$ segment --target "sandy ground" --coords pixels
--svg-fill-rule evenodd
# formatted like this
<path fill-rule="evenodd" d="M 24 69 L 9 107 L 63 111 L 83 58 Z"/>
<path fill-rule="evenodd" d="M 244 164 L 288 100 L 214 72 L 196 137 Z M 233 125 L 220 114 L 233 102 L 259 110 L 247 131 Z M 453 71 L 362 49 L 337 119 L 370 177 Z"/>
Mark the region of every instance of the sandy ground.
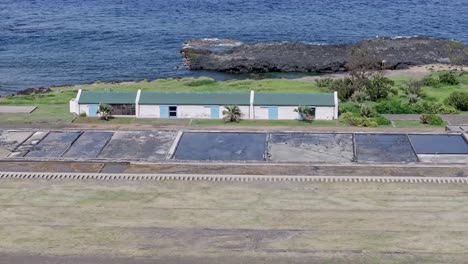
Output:
<path fill-rule="evenodd" d="M 323 183 L 207 182 L 109 182 L 75 181 L 0 180 L 0 261 L 4 263 L 243 263 L 464 263 L 468 255 L 468 185 L 432 184 Z"/>
<path fill-rule="evenodd" d="M 423 78 L 429 75 L 434 72 L 439 71 L 456 69 L 460 69 L 460 67 L 443 64 L 428 64 L 426 65 L 412 66 L 407 69 L 391 70 L 386 70 L 382 72 L 386 75 L 384 76 L 395 78 L 411 78 L 418 79 Z M 337 74 L 329 74 L 318 76 L 309 76 L 301 78 L 299 80 L 311 81 L 315 81 L 315 80 L 328 78 L 333 79 L 337 79 L 342 78 L 349 75 L 348 73 L 339 73 Z"/>

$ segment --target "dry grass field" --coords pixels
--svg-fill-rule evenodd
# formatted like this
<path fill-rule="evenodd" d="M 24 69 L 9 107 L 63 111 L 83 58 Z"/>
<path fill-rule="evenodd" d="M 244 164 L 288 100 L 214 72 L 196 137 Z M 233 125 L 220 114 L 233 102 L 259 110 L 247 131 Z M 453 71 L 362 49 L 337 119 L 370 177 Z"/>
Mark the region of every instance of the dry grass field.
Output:
<path fill-rule="evenodd" d="M 13 180 L 0 180 L 0 259 L 12 263 L 237 263 L 465 263 L 468 257 L 468 185 L 433 184 L 373 183 L 222 182 L 129 182 Z"/>

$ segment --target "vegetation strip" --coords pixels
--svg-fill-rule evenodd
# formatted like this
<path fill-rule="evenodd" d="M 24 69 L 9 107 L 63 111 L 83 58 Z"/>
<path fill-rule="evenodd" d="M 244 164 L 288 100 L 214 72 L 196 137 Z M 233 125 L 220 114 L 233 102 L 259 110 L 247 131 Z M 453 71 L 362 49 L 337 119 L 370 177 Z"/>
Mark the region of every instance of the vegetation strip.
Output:
<path fill-rule="evenodd" d="M 373 182 L 382 183 L 392 183 L 396 182 L 409 183 L 424 183 L 455 184 L 468 184 L 468 178 L 460 177 L 425 177 L 407 176 L 403 177 L 373 176 L 282 176 L 267 175 L 265 176 L 251 175 L 206 175 L 184 174 L 118 174 L 84 173 L 48 173 L 0 172 L 0 179 L 34 179 L 57 180 L 121 180 L 140 181 L 144 180 L 159 181 L 165 181 L 169 180 L 178 181 L 238 181 L 242 182 L 259 181 L 273 182 L 286 181 L 309 182 L 340 182 L 363 183 Z"/>

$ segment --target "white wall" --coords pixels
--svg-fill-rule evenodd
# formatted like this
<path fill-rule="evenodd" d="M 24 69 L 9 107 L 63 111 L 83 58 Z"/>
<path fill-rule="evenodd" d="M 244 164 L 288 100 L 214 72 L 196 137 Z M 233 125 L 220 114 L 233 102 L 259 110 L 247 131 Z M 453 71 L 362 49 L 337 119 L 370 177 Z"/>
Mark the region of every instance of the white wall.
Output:
<path fill-rule="evenodd" d="M 87 116 L 89 116 L 89 109 L 88 105 L 86 105 L 80 104 L 79 107 L 79 114 L 84 113 L 86 113 Z"/>
<path fill-rule="evenodd" d="M 254 107 L 254 119 L 268 119 L 268 115 L 269 109 L 267 107 L 255 106 Z"/>
<path fill-rule="evenodd" d="M 211 106 L 190 105 L 180 105 L 178 106 L 177 107 L 177 117 L 180 118 L 194 118 L 207 119 L 211 118 Z"/>
<path fill-rule="evenodd" d="M 79 108 L 78 101 L 74 98 L 69 101 L 70 113 L 80 114 L 79 113 Z"/>
<path fill-rule="evenodd" d="M 191 105 L 180 105 L 177 109 L 178 118 L 190 118 L 211 119 L 211 107 L 207 106 Z M 298 119 L 298 114 L 294 110 L 298 106 L 282 106 L 278 108 L 278 119 L 283 120 L 291 120 Z M 140 117 L 145 118 L 160 118 L 159 105 L 140 105 Z M 316 112 L 315 119 L 320 120 L 333 120 L 335 112 L 334 107 L 316 107 Z M 268 108 L 258 106 L 254 106 L 254 119 L 268 119 Z M 249 106 L 239 106 L 244 119 L 249 119 Z M 89 117 L 87 105 L 80 105 L 80 113 L 86 112 Z M 222 118 L 222 113 L 225 108 L 221 105 L 219 112 L 219 118 Z"/>
<path fill-rule="evenodd" d="M 315 119 L 318 120 L 333 120 L 335 115 L 335 107 L 316 107 L 315 115 Z"/>
<path fill-rule="evenodd" d="M 299 114 L 293 111 L 298 107 L 286 106 L 281 106 L 279 107 L 278 108 L 278 119 L 281 120 L 292 120 L 299 119 Z"/>
<path fill-rule="evenodd" d="M 146 118 L 159 118 L 160 116 L 160 109 L 159 105 L 139 105 L 139 116 L 137 117 Z"/>

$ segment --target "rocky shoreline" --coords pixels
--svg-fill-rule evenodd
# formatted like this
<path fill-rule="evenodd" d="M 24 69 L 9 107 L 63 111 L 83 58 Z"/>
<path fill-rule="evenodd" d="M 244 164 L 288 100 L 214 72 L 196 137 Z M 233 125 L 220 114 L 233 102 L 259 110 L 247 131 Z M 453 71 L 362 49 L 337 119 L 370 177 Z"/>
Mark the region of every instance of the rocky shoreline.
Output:
<path fill-rule="evenodd" d="M 334 73 L 347 71 L 351 54 L 356 50 L 366 50 L 382 63 L 381 66 L 385 69 L 405 69 L 411 66 L 430 64 L 448 64 L 452 63 L 468 65 L 468 46 L 463 43 L 449 40 L 426 37 L 394 38 L 381 37 L 379 38 L 363 40 L 355 43 L 335 45 L 326 45 L 308 44 L 300 42 L 243 43 L 232 40 L 222 40 L 200 39 L 186 41 L 180 52 L 184 59 L 185 64 L 192 70 L 209 70 L 232 73 L 296 72 Z"/>

